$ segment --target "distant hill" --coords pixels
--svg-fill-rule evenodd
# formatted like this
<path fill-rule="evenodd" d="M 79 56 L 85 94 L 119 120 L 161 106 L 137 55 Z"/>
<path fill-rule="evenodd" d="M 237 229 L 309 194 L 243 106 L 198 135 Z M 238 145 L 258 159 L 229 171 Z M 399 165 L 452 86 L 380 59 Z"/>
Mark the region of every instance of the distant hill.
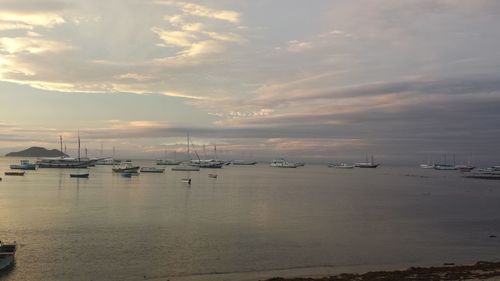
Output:
<path fill-rule="evenodd" d="M 11 152 L 5 155 L 7 157 L 58 157 L 62 155 L 61 151 L 60 151 L 56 149 L 50 150 L 45 149 L 47 148 L 39 147 L 30 147 L 28 149 L 16 152 Z M 64 156 L 68 156 L 67 154 L 63 154 Z"/>

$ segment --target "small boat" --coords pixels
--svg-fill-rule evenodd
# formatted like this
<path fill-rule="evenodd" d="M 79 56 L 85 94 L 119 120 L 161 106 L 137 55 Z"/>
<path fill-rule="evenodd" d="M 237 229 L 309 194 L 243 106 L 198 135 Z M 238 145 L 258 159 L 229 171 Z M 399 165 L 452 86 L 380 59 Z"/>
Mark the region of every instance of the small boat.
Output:
<path fill-rule="evenodd" d="M 183 177 L 182 182 L 186 183 L 190 185 L 191 183 L 191 179 L 189 178 L 184 178 Z"/>
<path fill-rule="evenodd" d="M 29 160 L 21 160 L 19 164 L 10 165 L 10 169 L 28 170 L 36 170 L 37 166 L 35 163 L 30 163 Z"/>
<path fill-rule="evenodd" d="M 435 165 L 425 164 L 420 164 L 420 168 L 425 169 L 434 169 L 435 167 Z"/>
<path fill-rule="evenodd" d="M 455 168 L 459 170 L 461 172 L 470 172 L 477 167 L 474 166 L 468 165 L 467 165 L 456 165 Z"/>
<path fill-rule="evenodd" d="M 0 271 L 4 269 L 8 268 L 13 265 L 15 256 L 15 253 L 17 248 L 17 244 L 16 242 L 10 243 L 4 243 L 0 241 Z"/>
<path fill-rule="evenodd" d="M 329 164 L 328 167 L 339 169 L 353 169 L 354 167 L 354 165 L 350 165 L 346 163 L 341 163 L 339 164 Z"/>
<path fill-rule="evenodd" d="M 270 164 L 271 167 L 286 168 L 296 168 L 298 167 L 297 163 L 286 161 L 285 159 L 281 158 L 282 159 L 273 160 Z"/>
<path fill-rule="evenodd" d="M 16 171 L 9 171 L 4 173 L 6 174 L 4 175 L 9 176 L 24 176 L 25 174 L 25 173 L 23 170 L 22 172 Z"/>
<path fill-rule="evenodd" d="M 140 167 L 141 166 L 133 166 L 131 162 L 127 162 L 124 166 L 118 167 L 116 167 L 112 168 L 113 172 L 118 173 L 136 173 L 139 171 Z"/>
<path fill-rule="evenodd" d="M 211 178 L 216 178 L 219 176 L 216 174 L 208 174 L 208 177 Z"/>
<path fill-rule="evenodd" d="M 86 173 L 71 173 L 70 176 L 72 178 L 89 178 L 89 174 L 88 172 Z"/>
<path fill-rule="evenodd" d="M 233 160 L 232 163 L 234 165 L 254 165 L 258 163 L 254 161 L 240 160 Z"/>
<path fill-rule="evenodd" d="M 141 173 L 164 173 L 165 169 L 165 168 L 148 167 L 142 167 L 140 170 Z"/>

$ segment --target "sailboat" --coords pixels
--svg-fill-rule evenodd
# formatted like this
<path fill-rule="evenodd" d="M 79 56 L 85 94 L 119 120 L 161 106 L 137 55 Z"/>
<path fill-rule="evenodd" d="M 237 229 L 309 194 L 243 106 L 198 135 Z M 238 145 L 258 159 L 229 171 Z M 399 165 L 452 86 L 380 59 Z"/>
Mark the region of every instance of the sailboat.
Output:
<path fill-rule="evenodd" d="M 363 162 L 355 163 L 354 166 L 360 168 L 376 168 L 381 164 L 379 163 L 375 163 L 374 160 L 373 154 L 371 154 L 371 160 L 372 161 L 368 162 L 368 152 L 366 155 L 365 162 Z"/>
<path fill-rule="evenodd" d="M 199 171 L 200 169 L 199 167 L 191 165 L 190 156 L 190 143 L 189 132 L 187 135 L 187 159 L 189 159 L 185 162 L 181 163 L 181 164 L 176 166 L 171 169 L 173 171 Z M 198 154 L 197 154 L 195 150 L 195 154 L 197 155 L 199 161 L 199 159 Z"/>
<path fill-rule="evenodd" d="M 68 157 L 66 157 L 62 151 L 63 145 L 62 136 L 60 136 L 61 156 L 59 157 L 50 157 L 40 158 L 37 162 L 38 168 L 88 168 L 92 161 L 84 161 L 80 158 L 80 154 L 77 159 Z M 79 141 L 80 144 L 80 138 Z"/>

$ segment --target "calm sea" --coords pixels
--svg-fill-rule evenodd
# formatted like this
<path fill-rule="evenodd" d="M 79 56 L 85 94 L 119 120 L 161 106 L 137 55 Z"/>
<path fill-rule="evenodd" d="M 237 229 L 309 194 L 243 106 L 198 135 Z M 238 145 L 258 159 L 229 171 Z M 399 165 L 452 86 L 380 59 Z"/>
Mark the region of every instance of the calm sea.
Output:
<path fill-rule="evenodd" d="M 189 172 L 173 172 L 168 168 L 166 174 L 143 174 L 128 179 L 112 173 L 110 165 L 90 168 L 90 179 L 69 178 L 70 170 L 42 169 L 27 172 L 24 177 L 3 176 L 9 164 L 18 163 L 17 158 L 0 158 L 0 239 L 5 241 L 16 240 L 19 244 L 15 267 L 0 280 L 163 280 L 181 278 L 189 280 L 205 276 L 207 280 L 230 280 L 236 277 L 251 280 L 254 273 L 267 271 L 374 265 L 414 265 L 470 262 L 500 259 L 500 239 L 489 235 L 500 235 L 500 181 L 463 179 L 458 172 L 383 166 L 376 169 L 339 170 L 317 165 L 309 165 L 295 169 L 271 168 L 264 164 L 253 166 L 228 166 L 218 170 L 203 170 L 189 173 L 192 180 L 191 187 L 180 181 Z M 139 165 L 154 166 L 153 161 L 135 161 Z M 218 179 L 209 178 L 208 173 L 218 173 Z"/>

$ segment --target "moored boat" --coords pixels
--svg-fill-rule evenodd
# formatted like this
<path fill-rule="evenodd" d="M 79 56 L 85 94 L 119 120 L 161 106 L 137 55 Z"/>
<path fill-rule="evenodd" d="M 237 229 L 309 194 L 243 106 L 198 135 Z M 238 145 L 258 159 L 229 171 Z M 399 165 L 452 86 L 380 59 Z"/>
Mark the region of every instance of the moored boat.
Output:
<path fill-rule="evenodd" d="M 216 178 L 219 176 L 216 174 L 208 174 L 208 177 L 211 178 Z"/>
<path fill-rule="evenodd" d="M 169 159 L 158 159 L 157 161 L 156 159 L 156 164 L 159 165 L 178 165 L 182 163 L 182 161 Z"/>
<path fill-rule="evenodd" d="M 298 167 L 297 163 L 293 162 L 290 162 L 282 158 L 281 159 L 277 159 L 272 161 L 270 164 L 271 167 L 286 168 L 296 168 Z"/>
<path fill-rule="evenodd" d="M 242 160 L 233 160 L 232 163 L 234 165 L 254 165 L 258 163 L 254 161 Z"/>
<path fill-rule="evenodd" d="M 85 173 L 71 173 L 70 176 L 72 178 L 89 178 L 89 173 L 87 172 Z"/>
<path fill-rule="evenodd" d="M 148 167 L 142 167 L 140 170 L 141 173 L 164 173 L 165 169 L 165 168 Z"/>
<path fill-rule="evenodd" d="M 24 176 L 25 174 L 25 173 L 23 170 L 22 172 L 18 171 L 10 171 L 3 173 L 7 176 Z"/>
<path fill-rule="evenodd" d="M 121 166 L 113 167 L 112 170 L 113 172 L 118 173 L 136 173 L 139 171 L 140 167 L 141 166 L 133 166 L 131 162 L 127 162 L 125 165 Z"/>
<path fill-rule="evenodd" d="M 366 154 L 366 161 L 364 162 L 355 163 L 354 166 L 360 168 L 376 168 L 381 164 L 379 163 L 375 163 L 374 160 L 373 153 L 371 156 L 371 160 L 369 163 L 368 158 L 368 154 Z"/>
<path fill-rule="evenodd" d="M 341 163 L 339 164 L 329 164 L 328 167 L 339 169 L 353 169 L 354 167 L 354 165 L 350 165 L 346 163 Z"/>
<path fill-rule="evenodd" d="M 17 248 L 17 244 L 16 242 L 10 243 L 4 243 L 0 241 L 0 271 L 8 268 L 14 264 L 15 254 Z"/>
<path fill-rule="evenodd" d="M 451 170 L 457 170 L 457 169 L 454 165 L 444 164 L 435 164 L 434 169 L 437 170 L 442 170 L 446 171 Z"/>
<path fill-rule="evenodd" d="M 200 171 L 200 168 L 196 166 L 193 166 L 185 164 L 181 164 L 174 167 L 172 167 L 171 171 Z"/>
<path fill-rule="evenodd" d="M 37 166 L 35 163 L 30 163 L 29 160 L 22 160 L 21 159 L 20 164 L 16 164 L 10 165 L 10 169 L 28 170 L 36 170 Z"/>
<path fill-rule="evenodd" d="M 497 171 L 489 169 L 480 169 L 482 170 L 468 172 L 462 173 L 463 176 L 467 178 L 481 179 L 500 180 L 500 171 Z"/>

